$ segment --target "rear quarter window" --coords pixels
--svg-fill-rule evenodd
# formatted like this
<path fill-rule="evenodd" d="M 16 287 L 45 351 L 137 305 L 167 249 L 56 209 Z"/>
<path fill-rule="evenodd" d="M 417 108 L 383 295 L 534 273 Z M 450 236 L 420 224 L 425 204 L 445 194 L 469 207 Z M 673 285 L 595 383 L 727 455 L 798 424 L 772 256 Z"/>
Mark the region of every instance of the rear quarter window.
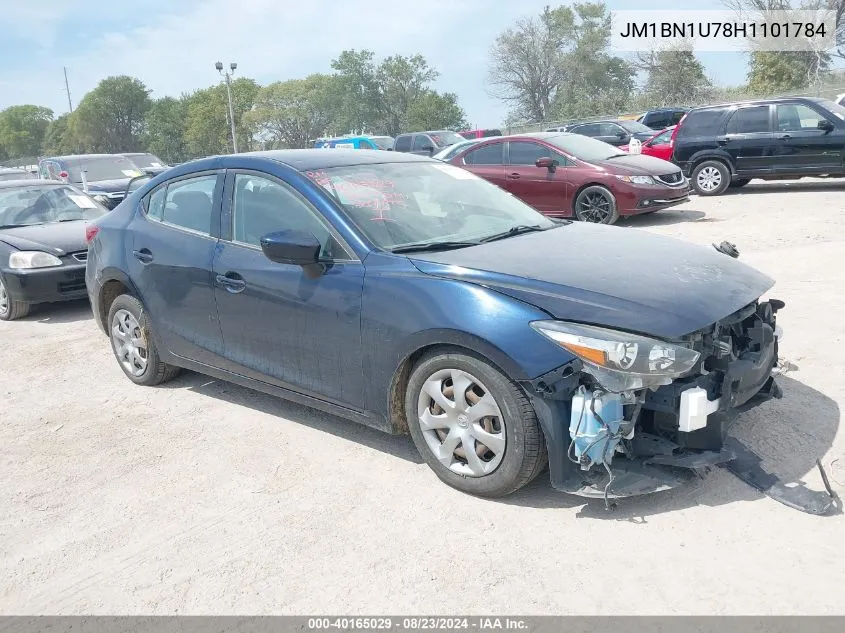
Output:
<path fill-rule="evenodd" d="M 689 112 L 683 122 L 678 131 L 677 138 L 688 136 L 704 136 L 718 133 L 727 110 L 726 108 L 704 110 Z"/>
<path fill-rule="evenodd" d="M 394 146 L 395 151 L 407 152 L 411 150 L 412 135 L 401 135 L 396 138 Z"/>

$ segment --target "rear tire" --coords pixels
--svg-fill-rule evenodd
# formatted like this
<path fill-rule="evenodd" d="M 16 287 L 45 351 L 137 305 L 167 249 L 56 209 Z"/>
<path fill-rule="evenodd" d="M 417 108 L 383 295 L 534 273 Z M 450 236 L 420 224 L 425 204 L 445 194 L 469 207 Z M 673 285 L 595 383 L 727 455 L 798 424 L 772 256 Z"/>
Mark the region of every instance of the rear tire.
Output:
<path fill-rule="evenodd" d="M 469 352 L 439 350 L 423 357 L 412 371 L 406 392 L 405 409 L 411 436 L 423 459 L 443 482 L 466 493 L 487 497 L 503 497 L 520 489 L 542 473 L 548 461 L 546 445 L 535 411 L 521 388 L 485 360 Z"/>
<path fill-rule="evenodd" d="M 614 224 L 619 218 L 616 200 L 612 192 L 605 187 L 598 185 L 593 185 L 585 188 L 579 193 L 574 202 L 574 210 L 575 216 L 579 221 L 603 224 Z"/>
<path fill-rule="evenodd" d="M 22 318 L 29 314 L 32 304 L 26 302 L 14 300 L 9 293 L 1 277 L 0 279 L 0 320 L 10 321 Z"/>
<path fill-rule="evenodd" d="M 166 364 L 161 360 L 152 336 L 150 320 L 140 301 L 132 295 L 122 294 L 113 301 L 108 314 L 107 329 L 115 356 L 123 372 L 133 383 L 144 386 L 153 386 L 169 381 L 180 372 L 180 368 Z"/>
<path fill-rule="evenodd" d="M 730 171 L 725 163 L 718 160 L 705 160 L 694 168 L 691 174 L 691 185 L 698 195 L 705 196 L 712 196 L 721 195 L 729 187 L 731 180 Z"/>

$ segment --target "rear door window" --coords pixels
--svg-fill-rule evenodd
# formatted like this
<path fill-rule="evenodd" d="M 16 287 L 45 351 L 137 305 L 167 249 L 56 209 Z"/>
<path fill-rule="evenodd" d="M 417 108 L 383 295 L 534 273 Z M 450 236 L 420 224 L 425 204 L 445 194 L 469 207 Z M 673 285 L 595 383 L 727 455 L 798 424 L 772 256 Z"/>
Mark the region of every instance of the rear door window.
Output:
<path fill-rule="evenodd" d="M 217 173 L 180 180 L 158 188 L 151 195 L 147 205 L 147 218 L 167 223 L 177 227 L 205 235 L 211 235 L 214 207 L 214 195 L 218 179 Z"/>
<path fill-rule="evenodd" d="M 743 134 L 766 133 L 771 132 L 770 123 L 770 108 L 767 104 L 763 106 L 753 106 L 740 108 L 733 113 L 728 121 L 726 132 L 728 134 Z"/>
<path fill-rule="evenodd" d="M 468 153 L 463 159 L 466 164 L 473 165 L 503 165 L 503 155 L 504 143 L 492 143 L 476 149 Z"/>
<path fill-rule="evenodd" d="M 396 138 L 394 147 L 395 151 L 406 152 L 411 151 L 411 147 L 412 135 L 401 135 Z"/>

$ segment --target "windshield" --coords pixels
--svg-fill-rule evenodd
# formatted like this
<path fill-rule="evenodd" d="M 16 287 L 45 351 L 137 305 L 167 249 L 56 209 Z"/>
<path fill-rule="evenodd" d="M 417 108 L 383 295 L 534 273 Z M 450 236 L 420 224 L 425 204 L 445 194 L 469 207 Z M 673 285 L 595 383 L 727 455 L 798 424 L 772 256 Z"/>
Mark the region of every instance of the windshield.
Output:
<path fill-rule="evenodd" d="M 826 99 L 820 99 L 818 102 L 821 106 L 828 110 L 838 118 L 841 120 L 845 121 L 845 107 L 834 102 Z"/>
<path fill-rule="evenodd" d="M 155 155 L 147 153 L 143 153 L 141 154 L 130 154 L 128 157 L 134 165 L 140 169 L 151 168 L 161 168 L 165 166 L 165 163 Z"/>
<path fill-rule="evenodd" d="M 463 137 L 453 132 L 445 131 L 440 132 L 435 132 L 428 134 L 437 145 L 437 146 L 442 148 L 465 140 Z"/>
<path fill-rule="evenodd" d="M 373 137 L 369 137 L 369 140 L 376 145 L 378 149 L 385 150 L 392 150 L 394 141 L 393 137 L 387 136 L 377 136 Z"/>
<path fill-rule="evenodd" d="M 617 148 L 608 144 L 593 138 L 576 134 L 560 134 L 562 135 L 549 137 L 544 140 L 558 147 L 576 158 L 586 161 L 596 161 L 605 160 L 611 157 L 625 154 Z"/>
<path fill-rule="evenodd" d="M 93 220 L 106 214 L 107 210 L 81 191 L 68 185 L 59 186 L 51 185 L 34 185 L 0 189 L 0 229 L 12 226 L 25 226 L 56 222 L 78 220 Z"/>
<path fill-rule="evenodd" d="M 430 242 L 475 242 L 518 226 L 529 225 L 547 229 L 558 225 L 505 191 L 463 169 L 449 165 L 434 165 L 427 163 L 385 163 L 373 165 L 358 165 L 310 171 L 305 174 L 337 199 L 363 234 L 379 247 L 387 250 L 406 245 Z"/>
<path fill-rule="evenodd" d="M 70 182 L 82 183 L 82 170 L 86 170 L 88 182 L 119 179 L 127 179 L 141 175 L 141 171 L 132 161 L 122 156 L 116 156 L 79 159 L 68 161 L 68 170 Z"/>
<path fill-rule="evenodd" d="M 654 130 L 641 123 L 637 121 L 623 120 L 618 122 L 618 124 L 629 132 L 632 133 L 647 133 L 652 134 Z"/>

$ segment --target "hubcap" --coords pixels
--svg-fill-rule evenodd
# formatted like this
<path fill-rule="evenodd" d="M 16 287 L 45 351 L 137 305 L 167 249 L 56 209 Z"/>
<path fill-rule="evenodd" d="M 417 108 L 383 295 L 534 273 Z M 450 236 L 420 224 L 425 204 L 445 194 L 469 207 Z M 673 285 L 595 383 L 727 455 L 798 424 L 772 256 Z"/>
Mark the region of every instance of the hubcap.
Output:
<path fill-rule="evenodd" d="M 423 385 L 418 400 L 418 414 L 420 427 L 428 447 L 441 463 L 457 474 L 472 477 L 480 477 L 491 474 L 500 464 L 505 454 L 506 440 L 504 418 L 493 396 L 479 380 L 467 372 L 455 369 L 443 369 L 431 375 Z"/>
<path fill-rule="evenodd" d="M 146 370 L 148 361 L 146 340 L 137 319 L 128 310 L 120 309 L 114 316 L 111 329 L 111 340 L 116 357 L 124 369 L 133 376 L 141 376 Z"/>
<path fill-rule="evenodd" d="M 582 194 L 578 203 L 578 216 L 583 221 L 601 223 L 607 220 L 611 215 L 611 201 L 603 194 L 599 192 Z"/>
<path fill-rule="evenodd" d="M 4 315 L 8 312 L 10 305 L 10 300 L 6 289 L 1 279 L 0 281 L 0 314 Z"/>
<path fill-rule="evenodd" d="M 705 167 L 697 174 L 697 186 L 704 191 L 715 191 L 721 184 L 722 180 L 722 176 L 720 171 L 714 167 Z"/>

